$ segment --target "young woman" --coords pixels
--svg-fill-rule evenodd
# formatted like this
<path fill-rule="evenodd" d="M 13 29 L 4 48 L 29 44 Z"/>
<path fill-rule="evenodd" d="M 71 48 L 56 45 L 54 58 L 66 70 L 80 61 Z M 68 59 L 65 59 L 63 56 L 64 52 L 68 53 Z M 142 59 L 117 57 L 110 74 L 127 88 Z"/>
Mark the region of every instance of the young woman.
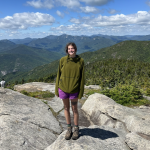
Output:
<path fill-rule="evenodd" d="M 78 124 L 79 117 L 77 104 L 78 102 L 78 97 L 80 100 L 83 95 L 84 91 L 84 61 L 80 56 L 76 55 L 77 49 L 75 43 L 68 43 L 65 48 L 66 52 L 68 55 L 60 59 L 59 65 L 56 82 L 55 91 L 56 96 L 60 97 L 63 101 L 64 107 L 64 112 L 66 120 L 68 127 L 68 129 L 65 136 L 65 139 L 68 140 L 72 137 L 73 141 L 74 140 L 78 139 L 79 135 L 79 122 Z M 70 103 L 69 98 L 71 101 L 71 105 L 73 113 L 74 119 L 74 125 L 75 125 L 73 134 L 72 135 L 72 130 L 70 114 Z"/>

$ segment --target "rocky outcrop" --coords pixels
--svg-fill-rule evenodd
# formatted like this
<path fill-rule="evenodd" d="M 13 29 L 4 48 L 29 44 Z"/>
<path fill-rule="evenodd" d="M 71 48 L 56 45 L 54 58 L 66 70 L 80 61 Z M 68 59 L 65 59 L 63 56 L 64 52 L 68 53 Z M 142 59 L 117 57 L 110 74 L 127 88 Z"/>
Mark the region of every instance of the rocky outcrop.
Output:
<path fill-rule="evenodd" d="M 14 91 L 7 89 L 0 88 L 0 144 L 1 150 L 17 149 L 21 150 L 28 149 L 28 150 L 35 149 L 43 149 L 47 146 L 53 143 L 58 136 L 62 131 L 62 129 L 59 124 L 57 120 L 53 115 L 48 106 L 39 99 L 29 97 Z"/>
<path fill-rule="evenodd" d="M 84 111 L 93 123 L 94 124 L 101 126 L 103 125 L 111 127 L 121 131 L 125 134 L 127 143 L 131 149 L 135 149 L 142 150 L 142 148 L 146 150 L 150 148 L 148 144 L 144 144 L 146 143 L 150 143 L 150 113 L 145 112 L 138 109 L 134 109 L 126 107 L 116 103 L 115 101 L 108 97 L 102 94 L 95 93 L 88 98 L 84 104 L 81 109 Z M 140 141 L 138 144 L 137 140 L 141 141 L 139 140 L 143 141 L 143 145 Z M 138 145 L 140 146 L 134 146 L 138 148 L 132 148 L 134 147 L 133 145 Z"/>
<path fill-rule="evenodd" d="M 55 93 L 55 83 L 51 83 L 37 82 L 31 82 L 29 83 L 28 83 L 17 85 L 14 86 L 14 90 L 19 91 L 19 92 L 23 90 L 27 91 L 28 92 L 43 91 L 49 91 L 53 93 Z M 92 85 L 86 86 L 85 84 L 85 88 L 88 89 L 100 89 L 100 86 L 98 85 Z"/>
<path fill-rule="evenodd" d="M 32 149 L 41 150 L 97 150 L 101 149 L 110 150 L 150 150 L 150 108 L 146 106 L 141 106 L 138 108 L 132 109 L 118 104 L 110 98 L 104 95 L 96 93 L 88 97 L 88 98 L 82 106 L 79 102 L 78 106 L 79 110 L 80 135 L 79 139 L 74 141 L 72 140 L 66 141 L 64 137 L 66 132 L 66 123 L 64 114 L 63 109 L 63 103 L 61 99 L 57 97 L 52 98 L 51 100 L 47 100 L 32 98 L 24 95 L 18 92 L 14 91 L 8 89 L 0 88 L 0 144 L 1 150 L 17 149 L 22 150 L 34 150 Z M 54 84 L 46 83 L 34 83 L 21 85 L 15 89 L 19 91 L 23 90 L 30 91 L 43 91 L 47 90 L 53 92 L 54 92 L 55 86 Z M 73 123 L 73 114 L 71 110 L 72 125 Z"/>
<path fill-rule="evenodd" d="M 38 82 L 30 82 L 32 83 L 27 83 L 19 85 L 15 85 L 14 88 L 14 90 L 19 91 L 19 92 L 23 90 L 27 91 L 28 92 L 44 91 L 49 91 L 53 93 L 55 93 L 55 84 L 54 83 L 50 83 Z"/>
<path fill-rule="evenodd" d="M 0 150 L 8 150 L 12 149 L 17 150 L 31 150 L 35 149 L 38 150 L 42 150 L 52 144 L 57 138 L 61 133 L 62 131 L 66 130 L 66 123 L 63 110 L 63 104 L 61 99 L 56 97 L 54 97 L 51 101 L 40 99 L 29 97 L 22 94 L 18 92 L 8 89 L 0 88 Z M 81 124 L 85 125 L 86 127 L 90 125 L 89 121 L 85 117 L 80 108 L 80 120 Z M 73 117 L 73 114 L 71 114 L 71 117 Z M 78 106 L 81 108 L 81 105 Z"/>

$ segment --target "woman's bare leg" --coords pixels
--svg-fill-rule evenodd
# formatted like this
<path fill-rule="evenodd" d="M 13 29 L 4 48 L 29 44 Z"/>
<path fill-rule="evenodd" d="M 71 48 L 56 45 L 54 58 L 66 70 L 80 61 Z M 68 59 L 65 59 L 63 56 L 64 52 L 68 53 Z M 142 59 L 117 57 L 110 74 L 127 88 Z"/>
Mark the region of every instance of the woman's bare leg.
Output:
<path fill-rule="evenodd" d="M 78 98 L 74 98 L 76 99 L 71 99 L 71 105 L 73 113 L 74 119 L 74 125 L 78 126 L 78 123 L 79 117 L 77 104 L 78 102 Z"/>
<path fill-rule="evenodd" d="M 71 124 L 70 111 L 70 105 L 69 98 L 65 99 L 62 99 L 64 104 L 64 112 L 67 124 Z"/>

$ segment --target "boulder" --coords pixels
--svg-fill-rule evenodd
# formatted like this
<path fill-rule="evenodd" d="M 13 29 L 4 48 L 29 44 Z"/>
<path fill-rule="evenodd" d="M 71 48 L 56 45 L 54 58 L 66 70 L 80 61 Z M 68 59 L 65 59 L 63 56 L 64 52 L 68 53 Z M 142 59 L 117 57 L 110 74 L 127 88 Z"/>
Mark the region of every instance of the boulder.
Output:
<path fill-rule="evenodd" d="M 123 132 L 126 137 L 126 141 L 129 147 L 134 150 L 145 150 L 143 149 L 149 150 L 150 148 L 149 143 L 150 145 L 150 114 L 140 110 L 143 109 L 149 110 L 149 108 L 143 106 L 137 109 L 134 109 L 126 107 L 116 103 L 115 101 L 108 97 L 102 94 L 94 93 L 96 94 L 91 95 L 85 102 L 81 109 L 83 110 L 93 123 L 94 124 L 101 126 L 103 125 L 111 127 Z"/>
<path fill-rule="evenodd" d="M 127 144 L 128 144 L 131 149 L 136 150 L 150 150 L 150 141 L 144 138 L 143 138 L 137 134 L 135 133 L 130 133 L 126 135 L 126 140 L 125 140 Z"/>
<path fill-rule="evenodd" d="M 85 84 L 84 88 L 87 89 L 100 89 L 102 88 L 98 85 L 90 85 L 86 86 Z"/>
<path fill-rule="evenodd" d="M 38 150 L 43 149 L 54 142 L 55 140 L 62 131 L 58 121 L 57 120 L 53 115 L 48 106 L 39 99 L 34 98 L 26 96 L 18 92 L 10 90 L 11 89 L 4 89 L 0 88 L 0 139 L 0 144 L 1 150 L 17 149 L 22 150 L 31 150 L 36 149 Z"/>
<path fill-rule="evenodd" d="M 85 127 L 80 127 L 79 133 L 80 133 L 79 139 L 75 140 L 65 140 L 65 137 L 66 131 L 65 131 L 59 135 L 59 136 L 54 143 L 47 147 L 45 150 L 101 150 L 99 149 L 106 150 L 130 150 L 129 148 L 124 141 L 125 138 L 123 133 L 121 131 L 111 128 L 104 126 L 98 127 L 100 126 L 93 125 L 87 128 Z"/>
<path fill-rule="evenodd" d="M 20 85 L 16 85 L 14 86 L 14 90 L 19 91 L 19 92 L 23 90 L 27 91 L 28 92 L 44 91 L 49 91 L 53 93 L 55 93 L 55 84 L 54 83 L 50 83 L 38 82 L 31 82 L 29 83 L 22 84 Z"/>
<path fill-rule="evenodd" d="M 149 126 L 150 122 L 150 118 L 149 114 L 144 113 L 144 114 L 140 111 L 136 109 L 129 108 L 121 105 L 115 102 L 115 101 L 108 97 L 102 94 L 95 93 L 95 94 L 89 96 L 89 97 L 85 102 L 81 109 L 88 115 L 89 115 L 92 120 L 93 118 L 93 122 L 97 122 L 95 123 L 100 126 L 102 121 L 98 118 L 102 118 L 100 116 L 103 112 L 103 114 L 108 116 L 109 117 L 116 123 L 114 123 L 114 127 L 115 129 L 115 125 L 118 121 L 123 123 L 125 127 L 128 131 L 139 132 L 145 134 L 150 135 L 150 128 Z"/>
<path fill-rule="evenodd" d="M 148 100 L 150 100 L 150 97 L 145 95 L 143 95 L 144 98 Z"/>

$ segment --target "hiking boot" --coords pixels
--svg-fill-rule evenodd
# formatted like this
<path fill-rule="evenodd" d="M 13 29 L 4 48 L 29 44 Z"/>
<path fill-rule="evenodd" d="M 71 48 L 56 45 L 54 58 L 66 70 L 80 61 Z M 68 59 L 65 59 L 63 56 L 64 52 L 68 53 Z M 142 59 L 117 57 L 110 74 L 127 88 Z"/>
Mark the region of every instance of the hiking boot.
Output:
<path fill-rule="evenodd" d="M 65 138 L 66 140 L 70 140 L 72 135 L 72 127 L 68 127 L 68 129 L 66 133 Z"/>
<path fill-rule="evenodd" d="M 73 140 L 77 140 L 79 136 L 79 127 L 74 127 L 74 131 L 72 137 Z"/>

